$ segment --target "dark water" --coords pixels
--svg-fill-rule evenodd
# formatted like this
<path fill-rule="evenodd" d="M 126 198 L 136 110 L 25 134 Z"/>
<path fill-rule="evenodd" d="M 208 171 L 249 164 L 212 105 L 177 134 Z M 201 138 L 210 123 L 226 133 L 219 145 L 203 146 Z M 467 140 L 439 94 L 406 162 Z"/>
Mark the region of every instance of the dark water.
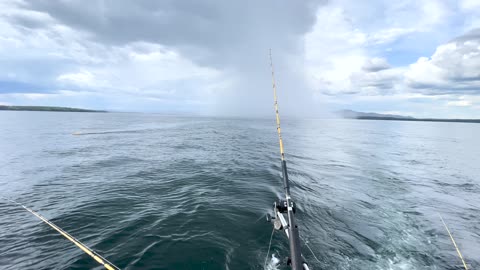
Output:
<path fill-rule="evenodd" d="M 15 112 L 0 112 L 0 194 L 25 203 L 124 269 L 262 269 L 272 227 L 261 219 L 282 192 L 278 144 L 273 117 L 267 120 L 171 117 L 150 114 Z M 293 193 L 299 208 L 298 217 L 302 235 L 317 255 L 319 263 L 303 245 L 304 254 L 314 269 L 461 269 L 459 260 L 438 215 L 442 213 L 468 263 L 475 269 L 480 268 L 480 142 L 480 125 L 458 123 L 405 122 L 338 120 L 284 120 L 283 129 Z M 26 211 L 0 200 L 0 269 L 101 269 L 91 258 Z M 283 234 L 275 233 L 271 251 L 282 261 L 287 254 L 287 242 Z M 269 258 L 269 267 L 285 269 L 281 261 L 277 267 Z"/>

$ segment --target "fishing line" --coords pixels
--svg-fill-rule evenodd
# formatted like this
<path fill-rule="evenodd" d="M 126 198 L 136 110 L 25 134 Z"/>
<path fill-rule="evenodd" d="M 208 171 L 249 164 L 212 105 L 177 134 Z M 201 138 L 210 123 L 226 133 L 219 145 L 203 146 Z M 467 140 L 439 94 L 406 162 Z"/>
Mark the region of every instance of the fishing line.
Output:
<path fill-rule="evenodd" d="M 275 203 L 275 207 L 274 212 L 276 217 L 278 216 L 283 218 L 283 214 L 286 214 L 288 222 L 288 226 L 285 231 L 288 238 L 290 250 L 290 263 L 291 269 L 295 270 L 308 269 L 308 265 L 304 262 L 301 254 L 300 245 L 299 228 L 295 221 L 295 206 L 290 193 L 290 186 L 289 182 L 283 142 L 281 133 L 280 120 L 278 108 L 278 102 L 274 71 L 271 50 L 270 51 L 270 61 L 272 84 L 276 122 L 281 158 L 283 183 L 285 194 L 285 200 L 280 204 Z"/>
<path fill-rule="evenodd" d="M 465 262 L 463 257 L 452 235 L 449 229 L 443 219 L 439 212 L 438 214 L 444 226 L 447 231 L 452 242 L 456 250 L 458 255 L 462 262 L 465 269 L 465 270 L 469 270 L 468 269 L 466 262 Z"/>
<path fill-rule="evenodd" d="M 262 219 L 265 219 L 265 216 L 263 215 L 259 217 L 254 223 L 255 224 Z"/>
<path fill-rule="evenodd" d="M 308 244 L 308 241 L 304 240 L 304 237 L 303 239 L 300 235 L 300 237 L 304 243 L 310 251 L 311 253 L 317 261 L 317 262 L 321 263 L 320 261 L 316 256 L 313 251 Z"/>
<path fill-rule="evenodd" d="M 0 197 L 17 205 L 20 206 L 47 224 L 58 232 L 67 239 L 72 242 L 77 246 L 83 251 L 90 256 L 96 261 L 107 269 L 110 270 L 120 270 L 120 268 L 116 266 L 112 263 L 87 246 L 71 235 L 38 213 L 29 208 L 22 204 L 13 200 L 0 196 Z"/>
<path fill-rule="evenodd" d="M 266 267 L 267 263 L 270 250 L 273 237 L 273 236 L 275 229 L 274 227 L 272 230 L 272 231 L 269 243 L 269 245 L 267 253 L 264 264 L 264 270 Z"/>

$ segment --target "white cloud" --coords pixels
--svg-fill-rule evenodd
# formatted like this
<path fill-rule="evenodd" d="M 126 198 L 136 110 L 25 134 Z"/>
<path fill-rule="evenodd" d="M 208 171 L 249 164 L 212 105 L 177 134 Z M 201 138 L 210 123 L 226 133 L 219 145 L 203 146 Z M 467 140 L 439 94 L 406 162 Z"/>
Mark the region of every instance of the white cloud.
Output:
<path fill-rule="evenodd" d="M 464 107 L 468 107 L 473 105 L 471 101 L 465 100 L 460 100 L 456 101 L 451 101 L 447 102 L 447 106 L 451 106 Z"/>
<path fill-rule="evenodd" d="M 362 4 L 352 1 L 331 2 L 317 11 L 317 21 L 312 30 L 305 38 L 305 55 L 307 67 L 307 78 L 312 88 L 329 95 L 342 94 L 354 94 L 379 95 L 390 94 L 394 91 L 406 91 L 402 81 L 406 67 L 391 67 L 387 59 L 372 55 L 372 51 L 379 46 L 387 46 L 400 38 L 411 34 L 431 31 L 438 25 L 443 23 L 450 13 L 448 7 L 441 1 L 434 0 L 422 1 L 401 1 L 397 2 L 381 1 L 371 3 L 383 12 L 376 13 L 370 9 L 366 9 Z"/>
<path fill-rule="evenodd" d="M 316 98 L 326 100 L 336 108 L 356 108 L 366 106 L 381 111 L 400 112 L 418 117 L 467 117 L 473 113 L 477 115 L 479 107 L 473 96 L 480 94 L 480 89 L 477 85 L 477 78 L 480 71 L 479 47 L 478 38 L 467 34 L 442 45 L 439 41 L 451 39 L 463 33 L 461 25 L 457 28 L 451 21 L 459 21 L 466 14 L 464 18 L 479 17 L 479 12 L 455 10 L 455 6 L 440 0 L 414 1 L 376 1 L 371 3 L 374 7 L 365 8 L 362 3 L 345 0 L 332 2 L 318 10 L 316 23 L 306 38 L 306 60 L 308 79 L 312 88 L 316 90 Z M 406 62 L 396 54 L 408 57 L 416 54 L 420 56 L 417 61 L 399 65 L 398 62 Z M 398 63 L 390 64 L 388 58 L 392 57 Z M 432 49 L 436 51 L 431 55 L 424 53 Z"/>
<path fill-rule="evenodd" d="M 364 65 L 363 65 L 362 69 L 368 72 L 376 72 L 382 70 L 388 69 L 391 67 L 390 66 L 385 58 L 375 57 L 374 58 L 368 59 Z"/>
<path fill-rule="evenodd" d="M 65 89 L 71 88 L 105 95 L 125 95 L 135 97 L 142 97 L 147 100 L 168 103 L 175 102 L 187 102 L 191 104 L 209 104 L 212 100 L 212 89 L 216 89 L 217 85 L 225 80 L 222 72 L 206 67 L 201 67 L 177 53 L 157 45 L 131 44 L 121 48 L 116 48 L 115 52 L 110 57 L 112 62 L 107 65 L 93 65 L 81 67 L 79 71 L 61 74 L 57 79 Z"/>
<path fill-rule="evenodd" d="M 71 83 L 82 86 L 93 86 L 94 84 L 94 78 L 93 74 L 88 71 L 81 71 L 77 73 L 71 73 L 61 74 L 61 75 L 57 77 L 57 80 L 64 82 Z"/>
<path fill-rule="evenodd" d="M 352 86 L 349 78 L 351 74 L 360 70 L 367 58 L 367 53 L 363 46 L 367 41 L 367 36 L 362 32 L 354 27 L 348 19 L 348 15 L 342 7 L 331 4 L 319 9 L 317 13 L 317 21 L 311 32 L 305 36 L 305 56 L 307 68 L 307 78 L 312 88 L 322 92 L 347 92 L 352 91 Z"/>
<path fill-rule="evenodd" d="M 476 10 L 480 10 L 480 1 L 476 0 L 461 0 L 459 1 L 460 5 L 460 8 L 464 11 L 470 12 Z"/>
<path fill-rule="evenodd" d="M 368 37 L 369 42 L 377 45 L 382 44 L 390 43 L 405 35 L 418 31 L 417 29 L 413 28 L 408 28 L 392 27 L 394 28 L 383 29 L 377 32 L 370 34 Z"/>
<path fill-rule="evenodd" d="M 480 94 L 480 28 L 462 36 L 449 43 L 438 46 L 431 58 L 423 57 L 411 65 L 405 75 L 406 82 L 410 87 L 418 89 L 423 89 L 432 93 L 466 93 L 470 92 Z"/>
<path fill-rule="evenodd" d="M 49 97 L 49 94 L 32 93 L 28 93 L 26 94 L 17 94 L 17 96 L 25 97 L 26 98 L 31 100 L 35 100 L 44 99 Z"/>
<path fill-rule="evenodd" d="M 480 109 L 480 95 L 464 95 L 460 96 L 456 95 L 449 95 L 448 98 L 451 99 L 447 101 L 446 105 L 450 107 L 467 107 L 478 110 Z"/>

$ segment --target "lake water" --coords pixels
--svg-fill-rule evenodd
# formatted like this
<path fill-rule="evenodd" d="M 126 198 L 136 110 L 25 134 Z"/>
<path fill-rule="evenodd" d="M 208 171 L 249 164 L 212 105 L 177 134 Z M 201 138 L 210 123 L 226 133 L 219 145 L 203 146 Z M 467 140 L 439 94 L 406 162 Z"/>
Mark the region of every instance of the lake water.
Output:
<path fill-rule="evenodd" d="M 272 227 L 262 219 L 282 191 L 279 150 L 274 119 L 240 119 L 165 116 L 152 114 L 101 113 L 11 112 L 0 112 L 0 195 L 19 201 L 36 210 L 123 269 L 263 269 Z M 474 270 L 480 267 L 480 124 L 356 120 L 284 119 L 282 128 L 293 196 L 298 206 L 297 216 L 301 235 L 315 253 L 318 262 L 303 243 L 302 250 L 313 269 L 460 269 L 461 263 L 438 214 L 443 216 L 467 262 Z M 0 199 L 0 269 L 101 269 L 94 260 L 25 210 Z M 277 260 L 269 258 L 267 269 L 288 269 L 283 262 L 289 251 L 284 233 L 278 232 L 273 235 L 272 251 Z"/>

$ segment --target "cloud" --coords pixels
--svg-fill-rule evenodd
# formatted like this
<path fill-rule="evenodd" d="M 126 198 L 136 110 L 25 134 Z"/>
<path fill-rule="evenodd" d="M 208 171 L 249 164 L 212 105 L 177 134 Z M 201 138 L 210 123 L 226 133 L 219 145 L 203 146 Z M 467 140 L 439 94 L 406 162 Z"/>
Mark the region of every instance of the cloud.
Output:
<path fill-rule="evenodd" d="M 353 85 L 357 87 L 362 94 L 373 95 L 385 95 L 393 93 L 399 90 L 399 83 L 401 80 L 404 72 L 401 68 L 390 69 L 386 68 L 375 71 L 364 71 L 355 73 L 351 75 L 350 79 Z"/>
<path fill-rule="evenodd" d="M 371 59 L 368 59 L 367 61 L 362 68 L 364 71 L 371 72 L 376 72 L 382 70 L 388 69 L 391 67 L 390 66 L 385 58 L 381 58 L 375 57 Z"/>
<path fill-rule="evenodd" d="M 438 46 L 434 53 L 430 58 L 422 57 L 415 63 L 411 64 L 405 75 L 405 79 L 408 86 L 417 89 L 433 94 L 444 94 L 448 93 L 467 94 L 480 94 L 480 29 L 476 29 L 458 37 L 452 41 L 442 45 Z"/>
<path fill-rule="evenodd" d="M 403 1 L 397 2 L 375 1 L 371 4 L 377 8 L 367 7 L 360 2 L 344 0 L 331 2 L 317 10 L 317 21 L 311 32 L 305 36 L 305 54 L 309 86 L 319 94 L 332 95 L 384 95 L 407 90 L 403 86 L 403 78 L 406 68 L 393 66 L 388 63 L 388 59 L 382 56 L 387 50 L 392 51 L 392 45 L 395 50 L 399 50 L 397 43 L 403 38 L 414 35 L 426 35 L 430 32 L 435 31 L 438 26 L 443 24 L 449 15 L 449 8 L 441 1 L 432 0 L 424 1 Z M 417 43 L 415 47 L 427 45 Z"/>
<path fill-rule="evenodd" d="M 480 2 L 475 0 L 461 0 L 460 3 L 460 7 L 462 10 L 470 12 L 471 11 L 476 10 L 480 10 Z"/>
<path fill-rule="evenodd" d="M 94 81 L 94 77 L 93 74 L 87 71 L 80 71 L 82 72 L 74 73 L 70 73 L 62 74 L 56 78 L 58 81 L 76 84 L 79 85 L 88 85 L 92 86 Z"/>
<path fill-rule="evenodd" d="M 333 3 L 329 4 L 319 9 L 316 14 L 317 20 L 311 31 L 305 37 L 305 54 L 306 78 L 310 87 L 318 93 L 330 95 L 334 95 L 340 93 L 356 93 L 358 90 L 353 87 L 349 78 L 351 74 L 360 70 L 368 57 L 365 47 L 367 40 L 367 35 L 355 27 L 350 20 L 349 15 L 344 8 Z"/>
<path fill-rule="evenodd" d="M 13 2 L 4 16 L 14 39 L 23 47 L 34 48 L 33 53 L 47 53 L 48 57 L 44 62 L 62 60 L 66 62 L 64 67 L 55 66 L 45 77 L 57 83 L 59 87 L 83 90 L 96 84 L 98 92 L 116 88 L 122 91 L 149 96 L 169 92 L 191 94 L 201 102 L 214 102 L 211 112 L 241 114 L 246 111 L 254 113 L 271 113 L 271 97 L 268 58 L 268 49 L 272 48 L 275 64 L 278 71 L 280 97 L 284 110 L 296 113 L 303 107 L 294 104 L 310 102 L 310 93 L 304 82 L 301 65 L 291 64 L 303 52 L 302 37 L 316 21 L 315 12 L 323 1 L 305 1 L 301 3 L 288 3 L 245 1 L 236 3 L 221 1 L 92 1 L 87 5 L 82 1 L 26 1 Z M 216 92 L 215 98 L 209 97 L 211 92 Z M 245 110 L 246 103 L 250 106 L 250 110 Z"/>
<path fill-rule="evenodd" d="M 272 115 L 272 102 L 268 52 L 272 48 L 281 114 L 317 115 L 340 104 L 347 107 L 359 104 L 371 111 L 413 111 L 406 104 L 417 110 L 449 110 L 459 115 L 471 113 L 479 103 L 471 97 L 478 94 L 480 8 L 476 1 L 462 0 L 455 4 L 448 0 L 400 1 L 372 0 L 368 5 L 354 0 L 285 2 L 248 0 L 240 2 L 213 1 L 129 1 L 93 0 L 87 5 L 82 1 L 6 0 L 0 2 L 0 100 L 5 103 L 41 102 L 56 105 L 90 107 L 102 109 L 202 113 L 220 115 Z M 472 106 L 453 106 L 470 102 Z"/>
<path fill-rule="evenodd" d="M 460 100 L 456 101 L 451 101 L 447 102 L 447 106 L 452 106 L 463 107 L 467 107 L 472 106 L 472 102 L 467 100 Z"/>
<path fill-rule="evenodd" d="M 444 4 L 437 1 L 427 1 L 419 6 L 419 14 L 433 12 L 430 18 L 421 18 L 416 26 L 408 22 L 405 28 L 395 28 L 392 21 L 392 28 L 384 28 L 372 33 L 357 28 L 351 22 L 357 18 L 348 15 L 346 7 L 332 3 L 320 9 L 317 14 L 318 20 L 311 33 L 306 36 L 306 55 L 311 87 L 316 89 L 318 93 L 330 96 L 335 95 L 390 95 L 396 93 L 422 93 L 432 95 L 459 94 L 476 94 L 480 91 L 479 78 L 480 74 L 479 29 L 472 30 L 438 47 L 431 57 L 422 56 L 416 62 L 406 66 L 394 66 L 388 63 L 387 57 L 370 56 L 370 51 L 375 51 L 378 43 L 391 42 L 403 35 L 407 35 L 414 32 L 425 33 L 437 24 L 442 25 L 442 18 L 448 17 L 450 13 L 444 9 Z M 392 5 L 387 13 L 397 10 L 401 14 L 406 6 L 417 5 L 409 1 L 403 1 L 401 6 Z M 395 16 L 395 22 L 404 20 Z M 385 34 L 385 38 L 378 37 Z"/>
<path fill-rule="evenodd" d="M 179 49 L 186 54 L 195 54 L 193 58 L 200 61 L 207 57 L 221 53 L 226 53 L 227 58 L 215 57 L 216 62 L 224 63 L 232 59 L 242 60 L 229 52 L 233 49 L 245 49 L 251 51 L 260 44 L 269 46 L 274 41 L 282 40 L 284 45 L 276 44 L 287 49 L 294 49 L 295 45 L 291 39 L 308 31 L 315 18 L 311 10 L 315 10 L 316 4 L 310 1 L 301 4 L 295 3 L 285 3 L 281 5 L 276 5 L 269 2 L 246 1 L 241 3 L 233 3 L 222 1 L 208 1 L 204 2 L 192 1 L 113 1 L 94 1 L 87 5 L 80 1 L 52 1 L 36 0 L 26 2 L 25 7 L 29 10 L 45 13 L 54 18 L 60 23 L 76 29 L 80 29 L 93 35 L 94 39 L 102 43 L 110 43 L 120 45 L 141 41 L 171 46 Z M 256 40 L 247 40 L 252 36 Z M 198 55 L 201 51 L 206 55 Z M 257 35 L 260 31 L 264 35 Z"/>
<path fill-rule="evenodd" d="M 409 28 L 394 27 L 392 28 L 383 29 L 375 33 L 368 36 L 368 39 L 370 43 L 376 45 L 387 44 L 393 42 L 406 35 L 419 31 L 421 29 Z"/>

